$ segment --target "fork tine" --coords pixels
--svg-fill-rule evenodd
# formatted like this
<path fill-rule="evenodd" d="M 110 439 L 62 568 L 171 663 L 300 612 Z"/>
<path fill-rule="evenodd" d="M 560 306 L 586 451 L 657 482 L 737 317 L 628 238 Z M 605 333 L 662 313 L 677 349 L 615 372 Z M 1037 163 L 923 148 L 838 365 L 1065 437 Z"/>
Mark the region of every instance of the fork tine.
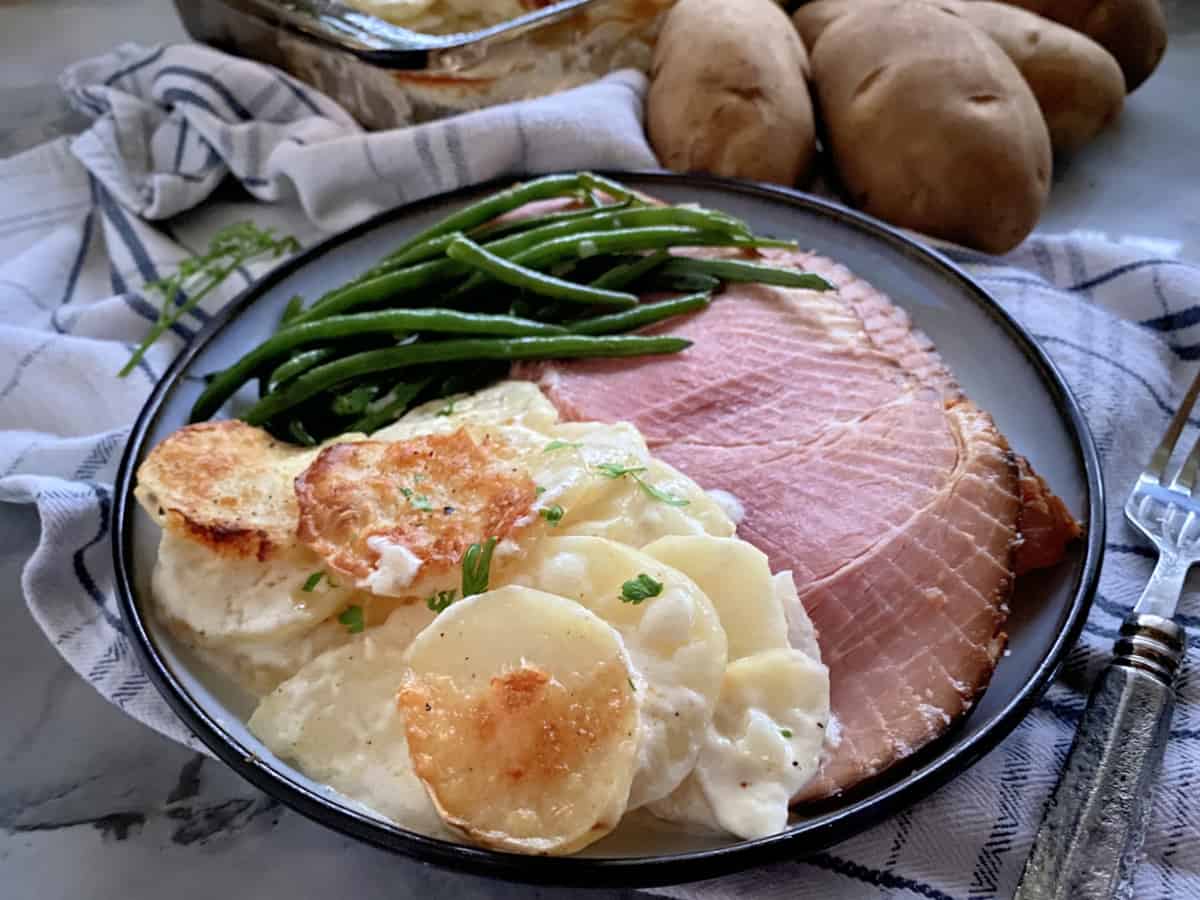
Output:
<path fill-rule="evenodd" d="M 1200 468 L 1200 436 L 1194 443 L 1183 465 L 1171 483 L 1170 489 L 1189 493 L 1193 492 L 1197 473 Z"/>
<path fill-rule="evenodd" d="M 1152 476 L 1162 485 L 1166 468 L 1176 444 L 1186 424 L 1200 392 L 1200 372 L 1198 372 L 1179 407 L 1160 443 L 1152 455 L 1146 474 Z M 1195 447 L 1191 453 L 1195 456 Z M 1195 475 L 1195 466 L 1191 476 Z"/>

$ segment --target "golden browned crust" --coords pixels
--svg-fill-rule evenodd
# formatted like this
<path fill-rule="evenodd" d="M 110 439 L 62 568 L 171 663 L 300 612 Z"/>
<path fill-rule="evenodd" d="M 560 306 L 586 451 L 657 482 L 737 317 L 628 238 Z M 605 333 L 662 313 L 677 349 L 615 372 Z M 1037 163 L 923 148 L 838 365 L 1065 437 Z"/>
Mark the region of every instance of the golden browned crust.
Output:
<path fill-rule="evenodd" d="M 178 430 L 153 449 L 139 469 L 135 494 L 145 509 L 164 527 L 204 544 L 220 555 L 265 560 L 293 542 L 298 510 L 286 470 L 286 462 L 301 451 L 273 439 L 267 432 L 234 419 L 190 425 Z"/>
<path fill-rule="evenodd" d="M 367 543 L 374 536 L 405 547 L 422 562 L 421 572 L 431 575 L 458 565 L 467 546 L 491 537 L 504 538 L 516 532 L 519 520 L 530 515 L 537 489 L 527 471 L 514 462 L 507 444 L 492 434 L 476 442 L 466 428 L 447 434 L 424 435 L 397 442 L 370 441 L 326 447 L 294 483 L 299 505 L 299 539 L 324 558 L 334 570 L 359 579 L 370 575 L 381 555 Z"/>
<path fill-rule="evenodd" d="M 573 783 L 599 763 L 610 746 L 626 740 L 632 701 L 624 670 L 615 663 L 602 663 L 580 683 L 567 687 L 538 666 L 526 664 L 491 678 L 485 690 L 464 692 L 448 675 L 410 675 L 396 697 L 405 719 L 408 743 L 415 772 L 428 787 L 436 805 L 446 819 L 485 844 L 493 841 L 496 833 L 513 827 L 501 805 L 481 802 L 481 798 L 492 799 L 497 791 L 518 801 L 517 808 L 546 806 L 541 815 L 553 819 L 558 800 L 568 805 L 580 788 Z M 592 829 L 609 830 L 614 822 L 596 822 Z M 513 838 L 533 836 L 509 833 Z"/>

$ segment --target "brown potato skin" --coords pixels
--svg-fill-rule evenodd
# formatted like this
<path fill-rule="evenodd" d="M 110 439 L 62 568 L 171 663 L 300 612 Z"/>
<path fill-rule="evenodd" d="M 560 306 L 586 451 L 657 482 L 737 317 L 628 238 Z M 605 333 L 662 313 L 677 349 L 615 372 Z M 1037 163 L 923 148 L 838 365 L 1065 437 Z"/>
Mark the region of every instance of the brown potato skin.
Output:
<path fill-rule="evenodd" d="M 1009 4 L 984 0 L 926 0 L 980 28 L 999 45 L 1017 67 L 1032 90 L 1047 123 L 1054 151 L 1071 155 L 1100 132 L 1120 114 L 1125 96 L 1125 81 L 1117 62 L 1102 46 L 1081 33 Z M 886 0 L 819 0 L 801 7 L 792 18 L 810 50 L 830 23 L 848 11 L 870 3 L 878 5 Z"/>
<path fill-rule="evenodd" d="M 785 13 L 771 0 L 680 0 L 667 16 L 655 50 L 646 107 L 646 133 L 663 166 L 675 171 L 694 171 L 792 185 L 809 175 L 817 155 L 813 112 L 806 79 L 809 66 L 806 51 Z"/>
<path fill-rule="evenodd" d="M 955 11 L 989 35 L 1013 61 L 1032 90 L 1045 117 L 1054 150 L 1072 154 L 1098 134 L 1120 114 L 1124 102 L 1125 80 L 1117 61 L 1104 47 L 1084 34 L 1017 7 L 986 0 L 941 0 L 941 4 Z"/>
<path fill-rule="evenodd" d="M 1009 4 L 1020 7 L 1085 34 L 1109 51 L 1117 61 L 1124 75 L 1126 93 L 1132 92 L 1152 74 L 1165 52 L 1167 41 L 1166 21 L 1159 0 L 1003 0 Z"/>
<path fill-rule="evenodd" d="M 1049 133 L 1033 94 L 1014 65 L 995 42 L 960 17 L 918 0 L 896 0 L 854 8 L 828 25 L 813 48 L 813 77 L 836 168 L 851 199 L 862 209 L 889 222 L 992 253 L 1002 253 L 1014 247 L 1034 228 L 1048 195 L 1052 160 Z"/>

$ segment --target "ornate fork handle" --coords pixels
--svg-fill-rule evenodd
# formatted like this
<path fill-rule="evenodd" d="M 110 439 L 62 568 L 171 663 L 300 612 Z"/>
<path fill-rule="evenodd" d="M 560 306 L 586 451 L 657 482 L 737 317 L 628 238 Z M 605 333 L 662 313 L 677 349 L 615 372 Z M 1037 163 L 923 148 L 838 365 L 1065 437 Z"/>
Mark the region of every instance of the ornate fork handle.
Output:
<path fill-rule="evenodd" d="M 1185 630 L 1171 619 L 1144 614 L 1132 616 L 1122 624 L 1113 659 L 1093 687 L 1062 777 L 1050 800 L 1014 900 L 1095 900 L 1132 897 L 1136 862 L 1153 802 L 1153 787 L 1166 745 L 1174 704 L 1173 682 L 1186 650 Z M 1175 557 L 1170 565 L 1163 555 L 1146 590 L 1179 591 L 1189 566 Z"/>

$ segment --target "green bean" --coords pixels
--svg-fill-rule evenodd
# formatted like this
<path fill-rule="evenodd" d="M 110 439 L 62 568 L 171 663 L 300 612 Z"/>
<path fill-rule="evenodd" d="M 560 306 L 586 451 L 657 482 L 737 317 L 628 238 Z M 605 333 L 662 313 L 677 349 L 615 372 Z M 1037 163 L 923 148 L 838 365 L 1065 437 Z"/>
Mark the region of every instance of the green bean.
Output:
<path fill-rule="evenodd" d="M 638 298 L 632 294 L 595 288 L 578 284 L 517 265 L 489 252 L 468 238 L 459 238 L 448 247 L 447 253 L 450 258 L 470 266 L 498 281 L 537 295 L 570 302 L 625 307 L 635 306 Z"/>
<path fill-rule="evenodd" d="M 347 285 L 324 295 L 305 311 L 297 316 L 290 324 L 307 322 L 344 312 L 357 307 L 386 300 L 394 296 L 430 286 L 462 273 L 462 268 L 449 259 L 439 259 L 358 281 L 352 281 Z"/>
<path fill-rule="evenodd" d="M 754 282 L 794 288 L 806 288 L 821 291 L 832 289 L 832 285 L 819 276 L 789 268 L 777 267 L 741 260 L 717 259 L 700 259 L 684 257 L 677 257 L 666 263 L 660 271 L 668 275 L 697 273 L 713 276 L 728 282 Z"/>
<path fill-rule="evenodd" d="M 671 257 L 666 250 L 659 250 L 626 263 L 613 267 L 590 283 L 592 287 L 620 290 L 634 284 L 637 280 L 666 262 Z"/>
<path fill-rule="evenodd" d="M 427 378 L 418 382 L 397 384 L 385 397 L 368 407 L 362 416 L 349 424 L 344 433 L 362 433 L 371 434 L 380 428 L 390 424 L 406 411 L 412 402 L 430 383 L 433 379 Z"/>
<path fill-rule="evenodd" d="M 380 264 L 368 271 L 367 276 L 376 275 L 442 256 L 446 247 L 456 238 L 463 235 L 462 231 L 453 231 L 430 239 L 393 258 L 388 258 L 388 265 Z"/>
<path fill-rule="evenodd" d="M 277 367 L 270 375 L 267 382 L 273 389 L 304 371 L 338 354 L 337 349 L 332 347 L 321 347 L 295 354 Z"/>
<path fill-rule="evenodd" d="M 297 419 L 293 419 L 288 424 L 288 432 L 295 441 L 304 446 L 316 446 L 317 441 L 307 430 L 301 420 Z"/>
<path fill-rule="evenodd" d="M 580 184 L 584 189 L 593 192 L 601 192 L 615 199 L 642 204 L 646 202 L 623 185 L 605 177 L 589 172 L 579 172 Z"/>
<path fill-rule="evenodd" d="M 530 218 L 498 223 L 487 224 L 473 231 L 469 236 L 476 240 L 484 239 L 491 241 L 517 233 L 526 232 L 536 228 L 576 221 L 593 216 L 600 212 L 610 212 L 625 209 L 630 206 L 629 200 L 616 204 L 611 204 L 598 207 L 588 207 L 561 211 Z"/>
<path fill-rule="evenodd" d="M 358 385 L 348 390 L 335 395 L 330 404 L 330 410 L 334 415 L 343 416 L 360 415 L 365 411 L 369 403 L 377 398 L 381 389 L 378 384 L 369 383 Z"/>
<path fill-rule="evenodd" d="M 632 309 L 581 320 L 572 323 L 569 327 L 572 333 L 591 335 L 608 334 L 627 331 L 671 317 L 693 312 L 707 307 L 710 301 L 710 293 L 699 293 L 657 302 L 642 304 Z"/>
<path fill-rule="evenodd" d="M 564 195 L 580 187 L 580 175 L 551 175 L 516 185 L 488 196 L 462 209 L 412 237 L 384 259 L 389 260 L 399 258 L 414 247 L 424 243 L 430 239 L 454 231 L 467 231 L 532 201 Z"/>
<path fill-rule="evenodd" d="M 651 250 L 677 246 L 726 246 L 745 247 L 776 246 L 781 242 L 756 238 L 748 239 L 732 237 L 726 233 L 676 225 L 661 225 L 646 227 L 634 227 L 613 231 L 582 232 L 552 239 L 510 257 L 511 261 L 533 268 L 541 269 L 562 259 L 585 257 L 601 254 Z"/>
<path fill-rule="evenodd" d="M 507 316 L 478 314 L 445 309 L 428 308 L 391 310 L 330 317 L 288 326 L 252 350 L 209 382 L 192 409 L 192 422 L 207 419 L 247 380 L 263 367 L 295 347 L 353 336 L 414 331 L 512 336 L 561 334 L 566 330 L 560 326 Z"/>
<path fill-rule="evenodd" d="M 507 360 L 594 357 L 615 357 L 673 353 L 690 346 L 691 341 L 667 337 L 620 336 L 608 337 L 561 335 L 496 339 L 467 339 L 422 343 L 362 352 L 321 365 L 299 376 L 291 384 L 259 401 L 243 414 L 242 419 L 251 425 L 262 425 L 317 394 L 357 378 L 424 364 L 476 360 Z"/>
<path fill-rule="evenodd" d="M 280 326 L 285 325 L 295 318 L 299 313 L 303 311 L 303 297 L 299 295 L 295 295 L 288 300 L 280 319 Z"/>
<path fill-rule="evenodd" d="M 651 290 L 658 290 L 679 291 L 691 293 L 704 291 L 711 292 L 718 290 L 721 286 L 721 281 L 714 276 L 698 273 L 681 273 L 666 275 L 656 272 L 651 277 L 648 286 Z"/>

